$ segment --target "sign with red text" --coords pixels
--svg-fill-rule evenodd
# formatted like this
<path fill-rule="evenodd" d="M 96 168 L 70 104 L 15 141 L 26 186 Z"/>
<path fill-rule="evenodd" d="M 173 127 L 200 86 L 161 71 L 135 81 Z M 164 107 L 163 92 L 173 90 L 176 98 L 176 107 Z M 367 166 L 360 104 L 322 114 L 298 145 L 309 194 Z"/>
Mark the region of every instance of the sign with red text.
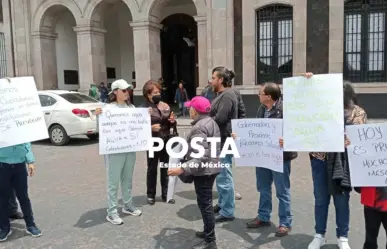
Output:
<path fill-rule="evenodd" d="M 0 148 L 9 147 L 14 145 L 46 139 L 49 137 L 46 124 L 34 79 L 33 77 L 19 77 L 15 78 L 0 79 Z"/>
<path fill-rule="evenodd" d="M 377 187 L 383 187 L 387 186 L 387 123 L 380 123 L 378 124 L 370 124 L 347 126 L 346 131 L 347 136 L 351 144 L 347 148 L 352 187 L 364 187 L 368 186 Z"/>
<path fill-rule="evenodd" d="M 277 172 L 283 172 L 283 151 L 280 147 L 279 140 L 282 136 L 282 125 L 283 121 L 280 119 L 260 119 L 238 119 L 232 120 L 232 129 L 233 133 L 236 133 L 236 137 L 235 141 L 240 157 L 235 159 L 235 166 L 247 166 L 267 168 Z"/>

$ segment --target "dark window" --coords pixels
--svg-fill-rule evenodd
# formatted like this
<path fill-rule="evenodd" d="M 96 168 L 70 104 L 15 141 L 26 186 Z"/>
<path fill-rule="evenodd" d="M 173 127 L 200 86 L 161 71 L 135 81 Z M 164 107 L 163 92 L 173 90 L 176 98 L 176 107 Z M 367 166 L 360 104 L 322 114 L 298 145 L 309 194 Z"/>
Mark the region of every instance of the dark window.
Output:
<path fill-rule="evenodd" d="M 353 0 L 345 3 L 344 38 L 344 79 L 354 82 L 382 82 L 387 80 L 386 75 L 386 43 L 385 34 L 387 7 L 387 1 L 383 0 Z"/>
<path fill-rule="evenodd" d="M 293 66 L 293 11 L 292 7 L 285 5 L 272 5 L 262 8 L 257 11 L 257 47 L 257 72 L 258 84 L 261 84 L 270 81 L 281 83 L 283 78 L 290 77 L 292 76 Z"/>
<path fill-rule="evenodd" d="M 52 106 L 53 105 L 57 102 L 53 97 L 46 95 L 40 95 L 39 93 L 39 97 L 40 101 L 42 107 Z"/>
<path fill-rule="evenodd" d="M 2 1 L 0 1 L 0 22 L 3 22 L 3 10 Z"/>
<path fill-rule="evenodd" d="M 78 85 L 79 83 L 78 71 L 74 70 L 64 70 L 64 84 L 69 85 Z"/>
<path fill-rule="evenodd" d="M 109 68 L 109 67 L 106 69 L 107 73 L 107 79 L 116 79 L 116 72 L 115 68 Z"/>
<path fill-rule="evenodd" d="M 60 94 L 58 95 L 67 101 L 73 104 L 93 103 L 98 103 L 98 101 L 86 95 L 78 93 L 63 93 L 65 94 Z"/>

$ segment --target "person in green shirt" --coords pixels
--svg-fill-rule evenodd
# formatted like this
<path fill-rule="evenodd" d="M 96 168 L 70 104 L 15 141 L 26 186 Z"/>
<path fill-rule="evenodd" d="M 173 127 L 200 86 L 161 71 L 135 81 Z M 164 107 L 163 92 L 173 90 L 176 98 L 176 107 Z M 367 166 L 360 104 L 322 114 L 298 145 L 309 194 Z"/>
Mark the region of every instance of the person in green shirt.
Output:
<path fill-rule="evenodd" d="M 95 84 L 90 84 L 89 95 L 91 97 L 97 100 L 99 100 L 100 96 L 99 90 Z"/>

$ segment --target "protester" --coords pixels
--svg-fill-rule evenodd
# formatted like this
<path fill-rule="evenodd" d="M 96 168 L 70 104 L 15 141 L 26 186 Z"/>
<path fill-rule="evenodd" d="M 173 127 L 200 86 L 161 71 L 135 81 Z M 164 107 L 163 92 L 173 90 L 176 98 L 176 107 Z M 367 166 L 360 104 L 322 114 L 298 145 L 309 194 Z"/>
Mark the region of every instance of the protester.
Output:
<path fill-rule="evenodd" d="M 204 88 L 201 94 L 201 96 L 205 97 L 206 98 L 211 102 L 213 101 L 213 100 L 216 96 L 215 92 L 214 91 L 212 86 L 212 82 L 210 81 L 208 81 L 208 85 Z"/>
<path fill-rule="evenodd" d="M 152 137 L 158 137 L 164 140 L 164 144 L 166 144 L 171 135 L 170 130 L 176 123 L 175 117 L 168 104 L 161 102 L 161 86 L 157 82 L 149 80 L 151 81 L 146 82 L 143 88 L 143 94 L 145 101 L 143 107 L 152 108 L 151 116 L 152 132 Z M 155 204 L 155 200 L 157 181 L 157 172 L 159 167 L 159 163 L 169 163 L 169 157 L 165 145 L 162 150 L 155 153 L 153 158 L 149 158 L 149 152 L 147 155 L 147 162 L 148 166 L 147 173 L 147 194 L 148 202 L 151 206 Z M 165 203 L 167 201 L 168 183 L 169 178 L 167 173 L 169 168 L 162 167 L 160 170 L 160 179 L 161 185 L 162 199 Z M 173 205 L 176 201 L 172 199 L 168 202 Z"/>
<path fill-rule="evenodd" d="M 186 107 L 185 109 L 184 103 L 189 100 L 188 95 L 186 90 L 184 87 L 182 81 L 179 85 L 178 89 L 176 89 L 175 98 L 175 103 L 178 103 L 180 111 L 182 112 L 179 114 L 185 117 Z"/>
<path fill-rule="evenodd" d="M 315 203 L 315 227 L 316 233 L 312 242 L 309 244 L 308 249 L 320 249 L 326 242 L 325 238 L 330 200 L 332 195 L 336 211 L 336 223 L 337 227 L 336 232 L 338 247 L 341 249 L 350 249 L 348 238 L 350 213 L 349 206 L 350 193 L 351 189 L 349 172 L 346 160 L 345 153 L 312 152 L 310 155 Z M 356 97 L 353 89 L 351 85 L 346 83 L 344 86 L 344 94 L 343 98 L 344 103 L 345 125 L 356 124 L 360 124 L 365 123 L 366 116 L 364 110 L 354 104 Z M 344 173 L 337 178 L 333 179 L 334 169 Z M 308 78 L 314 77 L 312 73 L 305 73 L 304 76 Z M 332 161 L 337 158 L 341 160 Z M 345 140 L 347 145 L 349 140 Z"/>
<path fill-rule="evenodd" d="M 231 124 L 231 120 L 238 118 L 238 100 L 233 90 L 227 87 L 235 76 L 234 72 L 224 67 L 215 67 L 212 72 L 212 85 L 215 93 L 217 93 L 217 97 L 212 102 L 210 115 L 219 126 L 221 135 L 221 146 L 223 146 L 226 139 L 231 136 L 232 131 Z M 231 166 L 232 166 L 232 155 L 228 155 L 221 159 L 221 163 L 227 165 L 219 174 L 216 179 L 217 190 L 219 195 L 218 204 L 214 206 L 214 212 L 217 214 L 215 218 L 216 222 L 221 222 L 233 220 L 235 208 L 234 185 Z"/>
<path fill-rule="evenodd" d="M 215 180 L 221 169 L 218 167 L 206 167 L 205 164 L 211 164 L 216 165 L 219 159 L 211 157 L 211 144 L 205 140 L 211 137 L 220 137 L 220 131 L 218 126 L 214 120 L 208 116 L 211 108 L 211 104 L 209 100 L 201 96 L 197 96 L 185 104 L 189 109 L 190 118 L 194 121 L 191 123 L 193 126 L 186 139 L 189 146 L 188 151 L 186 154 L 185 167 L 181 168 L 169 169 L 167 174 L 174 176 L 182 174 L 190 175 L 194 175 L 194 182 L 197 198 L 197 202 L 201 212 L 204 225 L 204 229 L 203 232 L 195 232 L 197 237 L 204 239 L 205 240 L 192 248 L 196 249 L 212 249 L 216 248 L 215 225 L 215 216 L 212 207 L 212 191 Z M 202 146 L 205 151 L 203 157 L 197 159 L 190 156 L 191 152 L 197 152 L 196 149 L 192 148 L 190 143 L 195 138 L 203 138 L 204 142 L 198 142 L 197 144 Z M 220 151 L 218 147 L 218 155 Z"/>
<path fill-rule="evenodd" d="M 23 219 L 23 215 L 22 213 L 18 211 L 18 206 L 15 192 L 13 190 L 12 193 L 9 199 L 9 218 L 12 219 Z"/>
<path fill-rule="evenodd" d="M 26 232 L 34 237 L 39 237 L 43 234 L 38 228 L 35 223 L 31 204 L 28 193 L 28 175 L 33 176 L 35 172 L 35 168 L 33 164 L 36 161 L 31 148 L 31 142 L 8 147 L 0 148 L 0 242 L 6 241 L 12 232 L 10 224 L 8 211 L 9 207 L 9 201 L 12 196 L 14 190 L 20 204 L 26 225 Z"/>
<path fill-rule="evenodd" d="M 103 82 L 101 82 L 100 85 L 99 89 L 100 95 L 100 101 L 104 103 L 106 103 L 108 98 L 108 95 L 109 91 Z"/>
<path fill-rule="evenodd" d="M 287 236 L 291 230 L 292 224 L 290 184 L 291 161 L 298 157 L 296 152 L 284 152 L 283 173 L 274 171 L 266 168 L 256 167 L 256 179 L 257 189 L 260 194 L 259 206 L 258 211 L 258 216 L 253 220 L 247 223 L 247 228 L 259 228 L 272 225 L 270 221 L 272 210 L 272 184 L 274 183 L 276 190 L 276 194 L 279 201 L 279 226 L 274 236 L 281 237 Z M 283 119 L 283 113 L 280 87 L 274 83 L 266 83 L 260 88 L 259 97 L 260 101 L 262 104 L 258 109 L 257 118 L 266 118 Z M 280 143 L 281 145 L 281 138 L 279 138 Z M 233 137 L 237 136 L 233 133 Z"/>
<path fill-rule="evenodd" d="M 143 213 L 139 209 L 134 206 L 132 200 L 132 179 L 136 158 L 136 152 L 127 152 L 129 153 L 110 154 L 105 156 L 105 165 L 107 169 L 108 209 L 106 219 L 114 225 L 120 225 L 124 223 L 118 213 L 117 206 L 117 196 L 119 184 L 121 183 L 121 188 L 124 205 L 122 209 L 122 213 L 135 216 L 139 216 Z M 128 104 L 129 90 L 133 88 L 133 86 L 129 84 L 124 80 L 120 79 L 112 83 L 112 90 L 109 94 L 108 100 L 108 104 L 104 107 L 104 111 L 115 108 L 136 108 L 132 105 Z M 95 114 L 99 115 L 102 113 L 102 109 L 97 109 Z"/>
<path fill-rule="evenodd" d="M 227 87 L 232 89 L 234 92 L 237 98 L 238 104 L 238 119 L 242 119 L 246 118 L 246 109 L 244 103 L 244 102 L 240 93 L 238 89 L 234 88 L 230 88 L 232 87 L 232 82 L 229 82 L 228 86 Z M 235 191 L 235 200 L 240 200 L 242 199 L 242 195 L 239 192 Z"/>

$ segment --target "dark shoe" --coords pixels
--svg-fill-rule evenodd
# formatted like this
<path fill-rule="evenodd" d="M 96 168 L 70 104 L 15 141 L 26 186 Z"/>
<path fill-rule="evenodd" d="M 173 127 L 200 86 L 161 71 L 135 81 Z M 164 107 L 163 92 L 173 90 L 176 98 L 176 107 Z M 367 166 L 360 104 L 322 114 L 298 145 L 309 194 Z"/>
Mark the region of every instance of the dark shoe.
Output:
<path fill-rule="evenodd" d="M 9 218 L 14 220 L 23 219 L 24 217 L 22 213 L 20 212 L 17 212 L 13 213 L 13 214 L 9 216 Z"/>
<path fill-rule="evenodd" d="M 231 221 L 235 219 L 235 217 L 225 217 L 219 214 L 218 213 L 215 217 L 215 222 L 224 222 Z"/>
<path fill-rule="evenodd" d="M 276 237 L 283 237 L 288 235 L 291 230 L 291 228 L 280 226 L 277 230 L 275 234 Z"/>
<path fill-rule="evenodd" d="M 220 212 L 221 208 L 217 205 L 216 204 L 213 208 L 214 213 L 217 214 Z"/>
<path fill-rule="evenodd" d="M 205 237 L 205 233 L 202 231 L 197 231 L 195 234 L 197 238 L 204 239 Z"/>
<path fill-rule="evenodd" d="M 247 228 L 258 228 L 270 226 L 272 224 L 269 222 L 265 222 L 258 219 L 254 219 L 254 220 L 248 222 L 247 224 Z"/>
<path fill-rule="evenodd" d="M 203 241 L 202 242 L 198 244 L 193 246 L 192 249 L 217 249 L 216 241 L 210 242 L 210 243 Z"/>
<path fill-rule="evenodd" d="M 11 230 L 5 231 L 1 230 L 3 231 L 0 231 L 0 242 L 3 242 L 7 240 L 8 238 L 12 233 L 12 232 Z"/>
<path fill-rule="evenodd" d="M 155 199 L 153 198 L 148 198 L 147 200 L 149 205 L 154 205 L 155 203 Z"/>
<path fill-rule="evenodd" d="M 168 201 L 169 204 L 175 204 L 175 200 L 173 199 L 172 199 Z M 168 202 L 167 201 L 167 198 L 162 197 L 162 201 L 164 202 Z"/>
<path fill-rule="evenodd" d="M 31 236 L 36 238 L 42 236 L 42 232 L 35 226 L 30 226 L 32 227 L 28 227 L 26 230 L 27 234 L 30 234 Z"/>

